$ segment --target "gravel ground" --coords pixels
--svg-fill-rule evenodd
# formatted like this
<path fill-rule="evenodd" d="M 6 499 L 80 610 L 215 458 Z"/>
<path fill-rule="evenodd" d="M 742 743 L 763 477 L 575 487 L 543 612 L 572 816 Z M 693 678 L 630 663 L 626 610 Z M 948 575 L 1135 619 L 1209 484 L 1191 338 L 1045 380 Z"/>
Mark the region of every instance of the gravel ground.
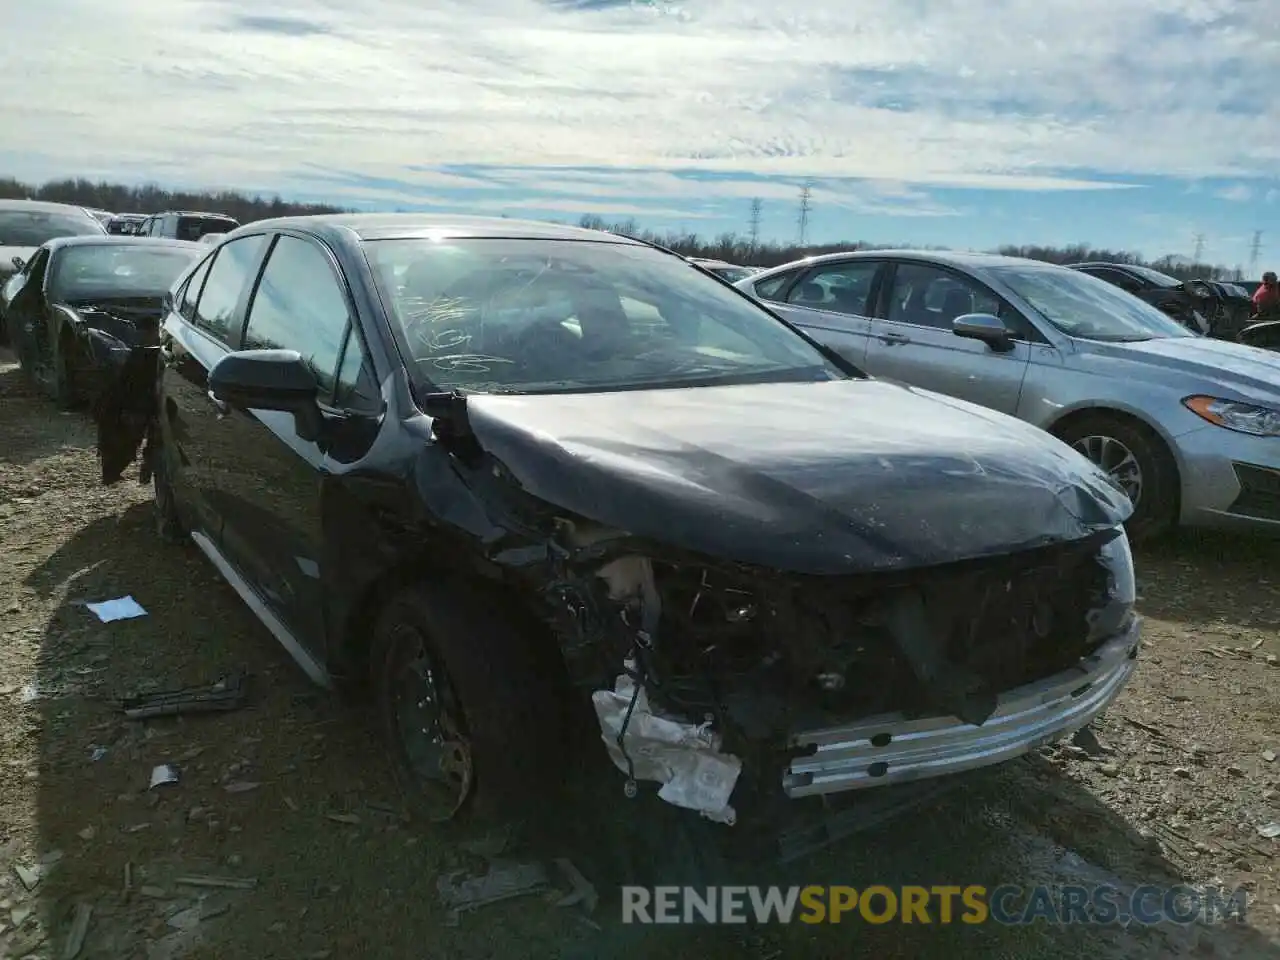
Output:
<path fill-rule="evenodd" d="M 667 957 L 877 956 L 881 958 L 1280 957 L 1279 839 L 1266 838 L 1258 828 L 1280 819 L 1280 582 L 1278 545 L 1239 539 L 1181 537 L 1139 555 L 1141 607 L 1147 619 L 1143 665 L 1129 690 L 1096 729 L 1096 743 L 1063 744 L 969 780 L 934 804 L 785 867 L 759 863 L 732 876 L 736 882 L 875 884 L 1112 883 L 1119 887 L 1182 883 L 1246 890 L 1250 900 L 1245 923 L 1019 927 L 919 924 L 654 928 L 620 924 L 616 885 L 626 875 L 671 882 L 696 858 L 702 826 L 668 807 L 622 800 L 620 781 L 564 809 L 562 836 L 541 846 L 572 860 L 600 888 L 601 904 L 589 918 L 581 907 L 556 907 L 554 893 L 509 900 L 454 919 L 440 904 L 436 880 L 452 870 L 479 870 L 488 854 L 456 835 L 406 823 L 363 711 L 316 692 L 195 549 L 163 544 L 154 536 L 148 487 L 99 487 L 91 427 L 81 415 L 59 413 L 26 388 L 7 354 L 0 358 L 0 956 L 62 957 L 78 914 L 89 921 L 79 956 L 100 958 L 513 957 L 660 955 Z M 124 719 L 114 700 L 129 693 L 207 683 L 239 667 L 251 676 L 251 702 L 234 713 L 137 722 Z M 144 618 L 102 625 L 81 603 L 129 594 L 146 608 Z M 180 769 L 180 783 L 148 791 L 151 769 L 166 762 Z M 246 889 L 185 885 L 192 876 L 242 880 Z M 516 839 L 504 854 L 517 859 L 524 853 Z"/>

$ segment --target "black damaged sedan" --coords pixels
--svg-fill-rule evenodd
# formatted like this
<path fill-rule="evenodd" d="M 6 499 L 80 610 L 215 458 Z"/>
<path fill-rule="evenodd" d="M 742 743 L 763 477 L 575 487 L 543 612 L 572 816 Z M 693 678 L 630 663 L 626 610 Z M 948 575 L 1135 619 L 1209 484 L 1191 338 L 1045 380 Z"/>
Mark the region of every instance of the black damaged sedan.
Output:
<path fill-rule="evenodd" d="M 102 376 L 127 361 L 132 348 L 156 344 L 165 293 L 204 250 L 195 243 L 100 235 L 55 238 L 38 247 L 26 261 L 14 261 L 19 271 L 0 288 L 0 307 L 24 372 L 64 408 L 97 397 Z"/>
<path fill-rule="evenodd" d="M 1012 758 L 1085 725 L 1114 699 L 1133 672 L 1139 633 L 1124 495 L 1079 454 L 1032 426 L 970 404 L 868 378 L 761 306 L 673 254 L 620 236 L 541 223 L 400 214 L 283 219 L 240 227 L 179 280 L 170 294 L 159 346 L 136 348 L 98 412 L 104 483 L 115 482 L 141 451 L 140 480 L 153 482 L 161 534 L 193 541 L 315 682 L 369 690 L 404 784 L 422 815 L 440 821 L 529 806 L 533 785 L 553 785 L 565 762 L 566 724 L 582 725 L 613 763 L 619 795 L 654 790 L 665 801 L 726 825 L 833 795 L 950 774 Z"/>

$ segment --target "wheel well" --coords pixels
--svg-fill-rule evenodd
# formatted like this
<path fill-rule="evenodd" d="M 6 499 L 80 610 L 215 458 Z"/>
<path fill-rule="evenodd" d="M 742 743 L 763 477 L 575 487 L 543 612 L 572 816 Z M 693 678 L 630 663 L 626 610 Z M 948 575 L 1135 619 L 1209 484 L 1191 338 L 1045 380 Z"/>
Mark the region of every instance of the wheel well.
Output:
<path fill-rule="evenodd" d="M 1175 517 L 1180 514 L 1181 504 L 1181 478 L 1179 465 L 1168 443 L 1160 433 L 1142 418 L 1128 412 L 1113 408 L 1101 407 L 1090 407 L 1076 410 L 1064 416 L 1049 427 L 1049 432 L 1060 439 L 1068 427 L 1092 419 L 1112 420 L 1122 422 L 1139 431 L 1153 441 L 1155 450 L 1163 457 L 1174 481 L 1172 485 L 1172 494 L 1174 498 Z"/>
<path fill-rule="evenodd" d="M 564 669 L 564 662 L 551 628 L 520 601 L 514 587 L 445 569 L 427 556 L 405 558 L 374 579 L 351 606 L 341 628 L 335 673 L 350 690 L 364 690 L 367 686 L 372 630 L 382 610 L 395 595 L 430 577 L 451 580 L 466 579 L 469 586 L 492 594 L 495 606 L 516 623 L 524 634 L 550 658 L 552 654 L 559 668 Z"/>

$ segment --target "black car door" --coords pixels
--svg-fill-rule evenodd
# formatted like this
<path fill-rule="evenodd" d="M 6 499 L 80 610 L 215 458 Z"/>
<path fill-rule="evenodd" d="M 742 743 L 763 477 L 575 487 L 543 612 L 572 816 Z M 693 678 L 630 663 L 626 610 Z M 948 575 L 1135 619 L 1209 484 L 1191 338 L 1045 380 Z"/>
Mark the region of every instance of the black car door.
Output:
<path fill-rule="evenodd" d="M 8 290 L 10 298 L 5 308 L 6 329 L 23 368 L 30 374 L 35 374 L 42 362 L 45 315 L 44 281 L 47 275 L 51 252 L 47 247 L 41 247 L 33 255 L 20 274 L 11 281 Z"/>
<path fill-rule="evenodd" d="M 228 431 L 223 428 L 223 413 L 209 394 L 208 372 L 219 359 L 237 346 L 243 313 L 267 244 L 267 234 L 244 236 L 217 249 L 192 275 L 163 326 L 160 351 L 162 366 L 158 416 L 167 473 L 183 518 L 192 531 L 216 547 L 220 542 L 224 507 L 219 501 L 219 476 L 237 467 L 240 455 L 228 445 Z"/>
<path fill-rule="evenodd" d="M 368 401 L 369 368 L 359 335 L 349 336 L 355 315 L 345 278 L 330 251 L 313 238 L 285 233 L 276 237 L 248 308 L 242 349 L 295 349 L 311 366 L 319 385 L 319 398 L 329 427 L 316 442 L 300 438 L 291 412 L 231 409 L 222 423 L 229 449 L 236 452 L 236 469 L 219 474 L 225 511 L 223 541 L 227 558 L 292 632 L 314 662 L 323 662 L 326 635 L 321 570 L 323 560 L 322 489 L 333 440 L 341 434 L 345 413 L 359 414 L 360 403 Z"/>

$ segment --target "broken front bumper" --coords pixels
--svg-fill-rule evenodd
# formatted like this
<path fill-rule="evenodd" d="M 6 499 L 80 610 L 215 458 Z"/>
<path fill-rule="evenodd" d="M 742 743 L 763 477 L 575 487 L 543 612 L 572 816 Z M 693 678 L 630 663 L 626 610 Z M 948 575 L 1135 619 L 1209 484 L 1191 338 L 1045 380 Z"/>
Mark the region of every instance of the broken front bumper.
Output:
<path fill-rule="evenodd" d="M 1014 758 L 1086 725 L 1108 707 L 1128 681 L 1136 665 L 1141 619 L 1134 615 L 1124 630 L 1099 645 L 1094 653 L 1070 669 L 1001 694 L 994 714 L 979 727 L 948 717 L 906 718 L 900 714 L 885 714 L 840 727 L 802 732 L 792 738 L 793 747 L 812 748 L 812 753 L 795 759 L 783 776 L 783 789 L 789 797 L 796 798 L 904 783 L 974 769 Z"/>

